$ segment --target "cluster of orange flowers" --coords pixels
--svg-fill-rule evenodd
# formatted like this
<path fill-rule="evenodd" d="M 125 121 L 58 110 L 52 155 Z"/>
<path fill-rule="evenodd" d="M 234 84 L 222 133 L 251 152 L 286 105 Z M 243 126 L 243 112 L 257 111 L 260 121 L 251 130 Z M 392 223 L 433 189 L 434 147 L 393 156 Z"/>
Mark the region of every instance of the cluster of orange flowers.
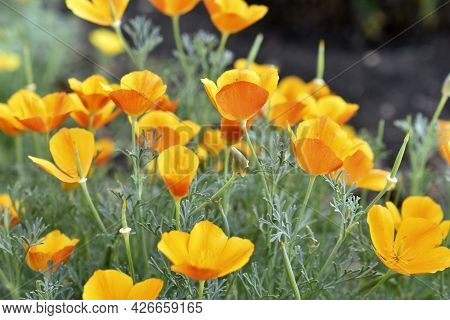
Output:
<path fill-rule="evenodd" d="M 336 175 L 344 169 L 347 183 L 366 189 L 378 191 L 386 187 L 389 172 L 374 168 L 374 155 L 368 143 L 356 135 L 352 129 L 345 125 L 356 113 L 360 106 L 348 102 L 334 93 L 319 79 L 307 83 L 297 77 L 288 77 L 279 82 L 278 68 L 270 65 L 258 65 L 241 59 L 235 62 L 235 69 L 224 72 L 215 82 L 208 79 L 201 80 L 211 102 L 222 118 L 220 130 L 207 129 L 195 152 L 186 146 L 200 133 L 200 126 L 189 120 L 180 120 L 174 113 L 179 102 L 170 100 L 166 93 L 167 87 L 159 76 L 147 70 L 132 72 L 122 77 L 119 84 L 111 84 L 102 76 L 94 75 L 83 81 L 68 79 L 73 93 L 58 92 L 41 97 L 29 89 L 18 90 L 6 103 L 0 105 L 0 130 L 14 136 L 29 131 L 47 134 L 56 129 L 70 116 L 81 128 L 61 128 L 49 139 L 49 150 L 54 162 L 30 156 L 30 160 L 63 183 L 76 185 L 87 181 L 93 163 L 100 165 L 108 163 L 114 148 L 114 142 L 104 139 L 95 141 L 95 130 L 115 120 L 122 111 L 135 124 L 133 134 L 144 148 L 151 148 L 159 154 L 157 160 L 149 165 L 151 170 L 156 167 L 174 200 L 178 202 L 189 194 L 190 186 L 196 175 L 200 162 L 210 154 L 214 157 L 229 146 L 236 146 L 249 157 L 251 149 L 241 140 L 251 127 L 255 117 L 264 116 L 279 130 L 289 130 L 293 153 L 300 168 L 311 176 Z M 442 222 L 443 212 L 439 205 L 427 197 L 410 197 L 404 201 L 400 214 L 393 203 L 373 207 L 368 214 L 368 221 L 375 250 L 381 261 L 389 268 L 403 274 L 431 273 L 450 267 L 450 251 L 441 245 L 448 233 L 449 221 Z M 249 261 L 255 247 L 251 241 L 235 237 L 229 238 L 220 228 L 208 221 L 201 221 L 189 233 L 178 230 L 164 233 L 157 247 L 172 263 L 172 270 L 200 281 L 222 277 L 241 268 Z M 97 270 L 85 284 L 83 299 L 157 299 L 164 283 L 158 279 L 148 279 L 135 284 L 129 276 L 114 270 Z M 223 33 L 229 35 L 240 31 L 261 19 L 267 12 L 267 6 L 248 5 L 243 0 L 204 0 L 214 25 Z M 35 271 L 54 269 L 68 259 L 78 243 L 79 239 L 70 239 L 56 229 L 46 235 L 39 244 L 27 249 L 26 262 Z M 66 0 L 67 6 L 79 17 L 100 25 L 109 26 L 119 23 L 129 0 Z M 149 0 L 155 7 L 166 15 L 178 17 L 192 10 L 200 1 Z M 6 208 L 11 217 L 10 227 L 18 223 L 20 210 L 7 195 L 0 195 L 0 208 Z M 450 148 L 448 122 L 442 122 L 441 152 L 450 164 Z M 149 147 L 145 145 L 147 141 L 157 141 Z M 290 127 L 298 124 L 295 133 Z"/>

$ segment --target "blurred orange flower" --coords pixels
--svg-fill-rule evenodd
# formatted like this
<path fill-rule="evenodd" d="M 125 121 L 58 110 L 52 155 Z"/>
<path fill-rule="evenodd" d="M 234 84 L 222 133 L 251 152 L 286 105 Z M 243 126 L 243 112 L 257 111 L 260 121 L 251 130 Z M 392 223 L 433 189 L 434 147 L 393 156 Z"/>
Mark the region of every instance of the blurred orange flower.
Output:
<path fill-rule="evenodd" d="M 204 132 L 201 145 L 205 149 L 214 157 L 218 155 L 222 150 L 226 148 L 226 143 L 224 139 L 223 138 L 222 133 L 220 130 L 209 128 L 207 128 Z"/>
<path fill-rule="evenodd" d="M 268 101 L 271 92 L 275 91 L 279 77 L 276 69 L 271 69 L 271 72 L 262 77 L 253 71 L 247 70 L 241 70 L 235 69 L 225 72 L 217 81 L 217 85 L 209 79 L 201 79 L 206 91 L 212 103 L 223 117 L 229 120 L 237 121 L 241 122 L 249 119 L 256 115 L 264 106 Z"/>
<path fill-rule="evenodd" d="M 114 270 L 96 270 L 83 287 L 83 300 L 156 300 L 162 289 L 164 284 L 162 280 L 154 278 L 147 279 L 138 283 L 134 284 L 132 278 L 122 272 Z"/>
<path fill-rule="evenodd" d="M 195 280 L 207 280 L 222 277 L 240 269 L 247 264 L 254 250 L 254 246 L 252 242 L 248 240 L 236 237 L 228 238 L 225 234 L 219 227 L 208 221 L 202 221 L 195 225 L 190 234 L 185 232 L 177 231 L 173 231 L 164 233 L 161 240 L 158 244 L 158 248 L 173 264 L 171 268 L 174 271 L 185 275 Z"/>
<path fill-rule="evenodd" d="M 147 0 L 155 7 L 164 14 L 170 16 L 179 16 L 187 13 L 193 9 L 201 0 Z"/>
<path fill-rule="evenodd" d="M 9 195 L 5 193 L 6 194 L 0 194 L 0 220 L 4 221 L 2 216 L 4 211 L 9 214 L 9 227 L 11 228 L 15 226 L 20 220 L 20 217 L 17 211 L 19 206 L 18 201 L 14 205 Z"/>
<path fill-rule="evenodd" d="M 244 0 L 203 0 L 213 23 L 220 32 L 227 34 L 237 33 L 252 25 L 264 17 L 268 11 L 268 7 L 263 5 L 248 5 Z"/>
<path fill-rule="evenodd" d="M 151 111 L 145 114 L 138 122 L 136 135 L 140 136 L 143 131 L 145 133 L 147 140 L 151 144 L 150 148 L 155 149 L 160 153 L 169 147 L 175 145 L 185 145 L 191 141 L 200 131 L 200 126 L 190 120 L 180 121 L 174 113 L 157 110 L 158 111 Z"/>
<path fill-rule="evenodd" d="M 439 149 L 440 153 L 442 156 L 447 162 L 450 166 L 450 121 L 439 121 Z"/>
<path fill-rule="evenodd" d="M 77 16 L 83 19 L 92 23 L 104 26 L 112 26 L 115 24 L 120 23 L 122 17 L 127 7 L 129 0 L 66 0 L 66 6 Z"/>
<path fill-rule="evenodd" d="M 156 109 L 159 110 L 166 111 L 175 112 L 175 111 L 181 101 L 177 100 L 172 101 L 169 97 L 168 95 L 164 95 L 157 103 L 156 105 Z"/>
<path fill-rule="evenodd" d="M 121 111 L 122 110 L 116 109 L 114 102 L 110 101 L 102 108 L 98 111 L 91 111 L 85 107 L 78 95 L 74 94 L 69 95 L 77 107 L 75 111 L 71 113 L 72 119 L 80 126 L 87 129 L 95 130 L 107 124 L 112 121 L 120 115 Z"/>
<path fill-rule="evenodd" d="M 61 125 L 62 122 L 68 117 L 70 113 L 76 109 L 76 106 L 66 93 L 62 92 L 53 93 L 41 98 L 32 91 L 23 89 L 16 92 L 8 101 L 11 110 L 14 110 L 14 115 L 21 124 L 28 129 L 36 132 L 47 133 Z"/>
<path fill-rule="evenodd" d="M 428 219 L 422 218 L 429 212 L 419 212 L 414 209 L 414 213 L 420 213 L 417 215 L 414 214 L 410 217 L 404 217 L 396 232 L 394 222 L 392 215 L 388 209 L 380 205 L 376 205 L 369 210 L 367 221 L 369 225 L 370 233 L 375 252 L 381 261 L 390 269 L 404 275 L 433 273 L 444 270 L 450 266 L 450 251 L 447 247 L 441 246 L 443 241 L 442 230 L 439 225 Z"/>
<path fill-rule="evenodd" d="M 350 120 L 356 113 L 360 107 L 356 104 L 346 103 L 341 97 L 337 96 L 327 96 L 318 99 L 316 104 L 312 106 L 308 109 L 308 113 L 305 117 L 306 119 L 310 119 L 319 117 L 323 116 L 327 116 L 339 124 L 343 124 Z"/>
<path fill-rule="evenodd" d="M 163 82 L 159 76 L 147 70 L 143 71 L 138 71 L 130 73 L 121 78 L 120 89 L 115 90 L 112 86 L 107 89 L 110 91 L 110 97 L 120 109 L 130 116 L 135 117 L 141 116 L 142 114 L 151 109 L 156 108 L 157 104 L 166 92 L 167 87 Z"/>
<path fill-rule="evenodd" d="M 56 133 L 50 140 L 50 152 L 54 161 L 57 166 L 46 160 L 29 156 L 29 159 L 41 168 L 61 181 L 67 183 L 78 183 L 87 177 L 95 154 L 95 146 L 94 135 L 90 132 L 86 130 L 77 128 L 71 129 L 63 128 Z M 82 176 L 80 177 L 78 170 L 78 162 L 77 157 L 79 158 Z"/>
<path fill-rule="evenodd" d="M 348 138 L 347 134 L 342 130 L 340 126 L 332 120 L 326 117 L 323 117 L 315 119 L 307 120 L 299 124 L 296 135 L 290 130 L 292 144 L 295 157 L 297 162 L 302 169 L 311 175 L 319 175 L 328 174 L 342 167 L 345 159 L 350 155 L 354 154 L 358 149 L 360 144 Z"/>
<path fill-rule="evenodd" d="M 27 130 L 14 116 L 14 115 L 9 105 L 0 103 L 0 130 L 9 135 L 14 136 L 18 135 L 22 132 Z"/>
<path fill-rule="evenodd" d="M 174 199 L 179 200 L 187 196 L 188 195 L 190 186 L 196 174 L 199 164 L 199 158 L 192 150 L 180 145 L 175 145 L 163 151 L 159 156 L 157 160 L 158 170 L 166 185 Z"/>
<path fill-rule="evenodd" d="M 80 239 L 70 239 L 58 230 L 53 230 L 38 242 L 41 243 L 28 248 L 26 256 L 26 262 L 29 267 L 36 272 L 43 271 L 49 271 L 49 264 L 52 264 L 52 271 L 55 271 L 60 264 L 64 264 L 71 254 L 78 243 Z"/>
<path fill-rule="evenodd" d="M 111 161 L 112 155 L 114 151 L 115 147 L 115 145 L 114 141 L 110 139 L 105 138 L 103 139 L 97 140 L 95 143 L 95 147 L 97 154 L 97 155 L 94 161 L 95 165 L 99 166 L 103 166 L 107 164 Z"/>
<path fill-rule="evenodd" d="M 70 78 L 68 81 L 70 87 L 78 96 L 80 98 L 83 105 L 90 113 L 94 113 L 99 111 L 110 103 L 109 92 L 103 87 L 110 86 L 109 82 L 102 76 L 98 75 L 94 75 L 89 77 L 82 82 L 74 78 Z"/>

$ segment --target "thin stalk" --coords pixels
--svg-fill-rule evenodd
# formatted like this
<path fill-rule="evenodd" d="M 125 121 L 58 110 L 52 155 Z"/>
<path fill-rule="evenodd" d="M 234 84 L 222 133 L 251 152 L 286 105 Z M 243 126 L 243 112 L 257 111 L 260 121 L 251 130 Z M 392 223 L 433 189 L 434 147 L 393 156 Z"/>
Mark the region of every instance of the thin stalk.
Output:
<path fill-rule="evenodd" d="M 252 46 L 247 58 L 247 69 L 251 67 L 251 66 L 254 62 L 255 61 L 261 47 L 264 37 L 261 33 L 257 35 Z"/>
<path fill-rule="evenodd" d="M 39 155 L 39 156 L 43 156 L 43 154 L 41 142 L 39 134 L 37 132 L 33 132 L 32 135 L 33 143 L 34 145 L 34 149 L 35 153 Z"/>
<path fill-rule="evenodd" d="M 129 229 L 126 217 L 126 212 L 127 208 L 126 204 L 126 200 L 127 199 L 123 198 L 122 205 L 122 228 L 120 231 L 123 236 L 124 240 L 125 247 L 126 249 L 128 262 L 129 266 L 129 270 L 134 284 L 136 280 L 136 279 L 134 266 L 131 249 L 130 242 L 130 232 L 131 230 Z"/>
<path fill-rule="evenodd" d="M 16 163 L 18 168 L 19 168 L 19 172 L 23 167 L 23 160 L 24 156 L 23 149 L 23 139 L 21 135 L 19 134 L 14 138 L 15 146 Z"/>
<path fill-rule="evenodd" d="M 339 237 L 334 247 L 331 252 L 326 261 L 320 270 L 317 278 L 321 281 L 325 275 L 326 277 L 326 274 L 331 264 L 334 260 L 338 252 L 346 237 L 346 233 L 344 225 L 344 223 L 342 220 L 341 224 Z"/>
<path fill-rule="evenodd" d="M 283 254 L 283 259 L 286 270 L 289 280 L 291 286 L 295 296 L 297 300 L 301 300 L 301 296 L 293 271 L 284 242 L 281 241 L 280 243 Z"/>
<path fill-rule="evenodd" d="M 317 61 L 316 75 L 316 79 L 319 79 L 323 80 L 324 76 L 325 60 L 325 44 L 324 40 L 321 40 L 319 44 L 318 54 Z"/>
<path fill-rule="evenodd" d="M 230 229 L 228 220 L 227 215 L 224 209 L 223 205 L 219 204 L 219 210 L 221 215 L 224 222 L 226 236 L 230 236 Z"/>
<path fill-rule="evenodd" d="M 144 223 L 141 204 L 142 200 L 142 184 L 140 172 L 140 160 L 139 147 L 137 143 L 136 139 L 137 117 L 131 117 L 131 133 L 133 153 L 133 168 L 134 178 L 137 196 L 137 212 L 139 224 L 139 230 L 138 234 L 141 247 L 142 256 L 144 260 L 144 267 L 147 273 L 149 271 L 147 262 L 148 260 L 147 246 L 145 238 L 145 229 L 143 225 Z"/>
<path fill-rule="evenodd" d="M 191 214 L 193 214 L 201 210 L 207 206 L 210 203 L 214 201 L 220 197 L 233 183 L 237 178 L 239 176 L 235 173 L 233 173 L 232 177 L 212 196 L 209 200 L 203 203 L 199 206 L 193 210 Z"/>
<path fill-rule="evenodd" d="M 378 290 L 380 286 L 384 284 L 391 276 L 392 274 L 392 272 L 389 268 L 388 270 L 372 288 L 364 295 L 362 299 L 366 299 L 373 293 Z"/>
<path fill-rule="evenodd" d="M 295 226 L 293 230 L 295 236 L 298 232 L 300 227 L 300 223 L 301 223 L 304 217 L 309 200 L 315 181 L 317 176 L 313 175 L 310 175 L 307 190 L 305 195 L 300 213 L 295 224 Z"/>
<path fill-rule="evenodd" d="M 198 300 L 202 300 L 203 298 L 204 289 L 205 285 L 205 280 L 201 280 L 199 281 L 198 296 Z"/>
<path fill-rule="evenodd" d="M 220 60 L 225 49 L 227 41 L 228 41 L 230 34 L 226 33 L 222 33 L 220 42 L 217 50 L 215 54 L 214 64 L 212 69 L 214 77 L 216 74 Z"/>
<path fill-rule="evenodd" d="M 230 156 L 230 148 L 228 145 L 225 149 L 224 160 L 224 179 L 227 179 L 228 175 L 229 164 Z"/>
<path fill-rule="evenodd" d="M 95 114 L 90 114 L 89 116 L 89 120 L 88 129 L 90 132 L 94 132 L 93 128 L 93 124 L 95 119 Z"/>
<path fill-rule="evenodd" d="M 80 185 L 83 192 L 83 194 L 85 198 L 88 203 L 88 205 L 93 216 L 102 232 L 106 234 L 108 232 L 107 231 L 93 202 L 88 190 L 87 185 L 85 180 L 84 182 L 80 182 Z"/>
<path fill-rule="evenodd" d="M 175 214 L 176 226 L 176 230 L 181 230 L 181 218 L 180 220 L 181 212 L 181 199 L 177 198 L 174 198 L 175 208 Z"/>
<path fill-rule="evenodd" d="M 32 61 L 29 48 L 27 45 L 23 45 L 24 64 L 25 74 L 27 85 L 27 86 L 30 90 L 33 89 L 34 85 L 33 71 L 32 66 Z"/>
<path fill-rule="evenodd" d="M 118 22 L 113 24 L 112 26 L 117 35 L 121 41 L 123 45 L 125 50 L 130 58 L 133 64 L 139 69 L 144 69 L 144 66 L 138 62 L 138 61 L 134 55 L 132 50 L 127 41 L 121 29 L 121 25 L 120 21 Z"/>
<path fill-rule="evenodd" d="M 178 52 L 180 56 L 180 62 L 186 77 L 187 77 L 189 73 L 189 69 L 186 63 L 187 58 L 184 50 L 182 41 L 181 36 L 179 20 L 180 16 L 172 16 L 172 26 L 175 43 Z"/>

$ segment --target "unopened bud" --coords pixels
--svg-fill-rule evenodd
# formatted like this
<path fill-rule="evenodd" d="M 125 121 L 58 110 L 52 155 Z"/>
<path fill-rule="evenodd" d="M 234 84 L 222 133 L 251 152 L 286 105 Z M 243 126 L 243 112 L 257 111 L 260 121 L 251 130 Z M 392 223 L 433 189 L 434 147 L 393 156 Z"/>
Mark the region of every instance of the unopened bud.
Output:
<path fill-rule="evenodd" d="M 442 94 L 447 97 L 450 97 L 450 73 L 446 78 L 443 85 L 442 90 Z"/>
<path fill-rule="evenodd" d="M 249 168 L 249 162 L 247 158 L 237 149 L 234 147 L 232 147 L 231 150 L 232 162 L 232 166 L 233 172 L 239 175 L 240 176 L 245 176 L 248 168 Z"/>

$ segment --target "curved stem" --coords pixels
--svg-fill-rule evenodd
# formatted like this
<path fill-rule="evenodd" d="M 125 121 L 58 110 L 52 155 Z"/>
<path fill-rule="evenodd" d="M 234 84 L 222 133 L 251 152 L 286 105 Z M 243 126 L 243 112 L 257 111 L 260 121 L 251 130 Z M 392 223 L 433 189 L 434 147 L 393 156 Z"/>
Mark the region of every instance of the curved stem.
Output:
<path fill-rule="evenodd" d="M 127 199 L 123 198 L 122 205 L 122 227 L 121 232 L 123 236 L 126 250 L 130 273 L 133 280 L 133 283 L 135 283 L 136 279 L 134 266 L 131 249 L 130 242 L 130 238 L 129 240 L 131 230 L 128 227 L 128 225 L 126 217 L 126 212 L 127 208 L 126 204 L 126 200 Z"/>
<path fill-rule="evenodd" d="M 230 229 L 228 219 L 225 211 L 223 205 L 219 204 L 219 210 L 221 214 L 222 218 L 224 222 L 226 236 L 230 236 Z"/>
<path fill-rule="evenodd" d="M 225 152 L 224 157 L 224 179 L 227 179 L 228 175 L 229 164 L 230 156 L 230 147 L 227 145 L 224 152 Z"/>
<path fill-rule="evenodd" d="M 172 26 L 175 43 L 178 52 L 180 56 L 180 62 L 186 77 L 187 77 L 189 73 L 189 69 L 186 63 L 187 57 L 186 59 L 186 54 L 185 54 L 181 37 L 180 27 L 179 20 L 180 16 L 172 16 Z"/>
<path fill-rule="evenodd" d="M 222 33 L 220 42 L 217 50 L 215 54 L 214 63 L 212 70 L 213 76 L 215 77 L 217 72 L 220 71 L 216 69 L 218 69 L 219 63 L 225 49 L 227 41 L 228 41 L 230 35 L 227 33 Z"/>
<path fill-rule="evenodd" d="M 380 286 L 386 282 L 391 276 L 392 274 L 392 272 L 389 268 L 388 270 L 373 287 L 364 295 L 362 299 L 366 299 L 367 298 L 373 293 L 378 290 Z"/>
<path fill-rule="evenodd" d="M 87 185 L 85 180 L 84 182 L 80 182 L 80 185 L 83 192 L 85 198 L 88 203 L 88 205 L 93 216 L 102 232 L 106 234 L 108 232 L 107 231 L 93 202 L 88 190 Z"/>
<path fill-rule="evenodd" d="M 300 213 L 298 217 L 293 230 L 293 234 L 295 235 L 299 232 L 300 226 L 301 223 L 304 217 L 309 200 L 315 181 L 317 176 L 313 175 L 310 175 L 306 194 L 305 195 Z"/>
<path fill-rule="evenodd" d="M 294 294 L 297 300 L 301 300 L 301 296 L 299 290 L 293 271 L 284 242 L 280 241 L 282 242 L 280 242 L 283 255 L 283 259 L 287 274 L 288 274 L 289 281 L 292 288 L 294 292 Z"/>
<path fill-rule="evenodd" d="M 198 300 L 202 300 L 203 298 L 204 289 L 205 285 L 205 280 L 201 280 L 199 281 L 198 296 Z"/>
<path fill-rule="evenodd" d="M 181 199 L 175 199 L 174 197 L 175 207 L 175 214 L 176 226 L 176 230 L 181 230 L 181 221 L 180 217 L 181 213 Z"/>
<path fill-rule="evenodd" d="M 138 61 L 134 55 L 132 50 L 127 41 L 121 29 L 121 25 L 120 22 L 116 22 L 112 26 L 117 35 L 120 39 L 126 51 L 132 62 L 137 68 L 142 69 L 145 67 L 140 63 Z"/>
<path fill-rule="evenodd" d="M 334 247 L 331 252 L 326 261 L 320 270 L 318 275 L 318 279 L 321 280 L 326 274 L 331 264 L 334 260 L 339 250 L 345 239 L 346 235 L 345 226 L 344 228 L 344 223 L 342 220 L 341 224 L 339 237 Z"/>

